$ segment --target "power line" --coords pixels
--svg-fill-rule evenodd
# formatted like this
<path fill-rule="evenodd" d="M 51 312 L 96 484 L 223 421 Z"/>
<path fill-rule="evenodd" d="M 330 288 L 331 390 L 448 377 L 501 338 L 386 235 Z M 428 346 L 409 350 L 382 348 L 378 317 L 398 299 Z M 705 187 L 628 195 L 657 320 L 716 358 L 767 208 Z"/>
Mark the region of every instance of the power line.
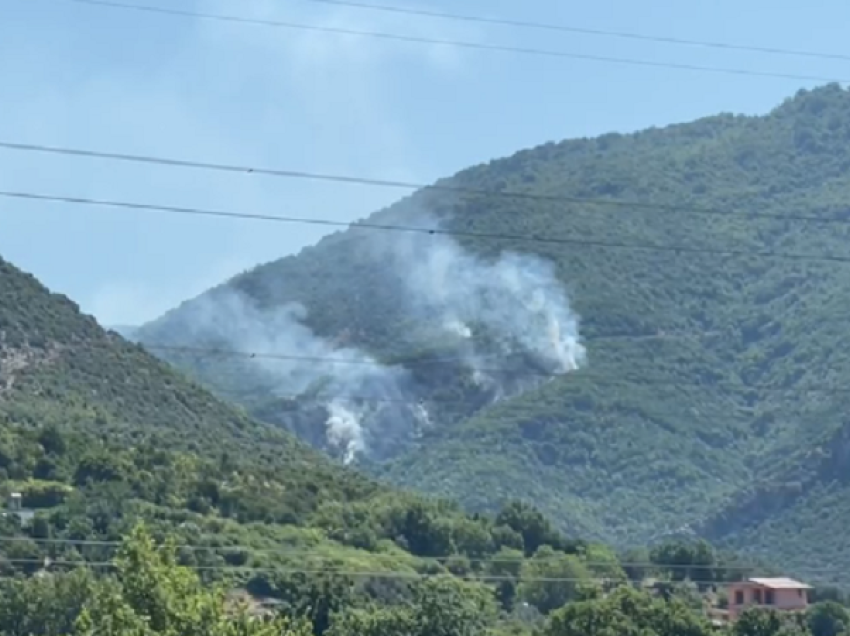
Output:
<path fill-rule="evenodd" d="M 685 570 L 712 569 L 743 572 L 760 569 L 754 565 L 736 564 L 667 564 L 650 561 L 592 561 L 582 560 L 583 565 L 590 567 L 606 567 L 617 566 L 625 568 L 638 568 L 672 570 Z M 312 557 L 318 560 L 333 560 L 344 558 L 336 555 L 315 554 L 312 550 L 286 548 L 260 549 L 245 545 L 207 546 L 192 544 L 175 544 L 174 549 L 195 552 L 228 552 L 248 551 L 254 554 L 273 555 L 292 557 Z M 462 556 L 469 564 L 513 564 L 528 563 L 541 564 L 559 561 L 566 553 L 549 557 L 524 557 L 512 558 L 504 557 L 482 558 L 471 558 L 458 554 L 441 557 L 409 555 L 416 561 L 423 563 L 445 563 Z M 96 547 L 119 547 L 126 542 L 119 540 L 96 540 L 57 538 L 41 538 L 0 536 L 0 543 L 33 543 L 37 545 L 64 545 Z M 366 552 L 357 554 L 358 559 L 374 557 L 376 560 L 397 555 Z M 810 571 L 820 571 L 831 572 L 841 570 L 833 566 L 825 568 L 818 568 Z M 157 548 L 162 549 L 167 545 L 161 544 Z"/>
<path fill-rule="evenodd" d="M 720 383 L 713 384 L 658 381 L 646 377 L 617 379 L 609 376 L 593 376 L 579 370 L 567 373 L 559 373 L 528 369 L 521 372 L 505 368 L 478 369 L 481 373 L 494 374 L 538 375 L 544 377 L 570 377 L 587 379 L 595 382 L 629 384 L 645 384 L 651 386 L 686 387 L 703 389 L 716 388 L 732 388 L 743 391 L 753 390 L 787 392 L 821 392 L 843 394 L 850 394 L 850 388 L 835 388 L 813 387 L 787 388 L 765 385 L 742 384 L 738 385 L 729 384 L 725 387 Z M 218 355 L 253 358 L 263 358 L 284 361 L 302 362 L 312 364 L 346 364 L 387 367 L 391 364 L 372 360 L 323 357 L 251 352 L 210 348 L 173 346 L 141 343 L 142 347 L 155 351 L 169 351 L 177 353 L 192 353 L 204 355 Z M 421 361 L 421 366 L 446 364 L 436 361 Z M 375 399 L 352 396 L 352 399 Z M 412 360 L 404 365 L 414 364 Z"/>
<path fill-rule="evenodd" d="M 743 214 L 724 208 L 644 202 L 631 200 L 579 197 L 559 194 L 549 195 L 527 192 L 493 190 L 436 183 L 431 184 L 345 175 L 340 175 L 229 164 L 223 164 L 132 154 L 107 152 L 4 141 L 0 140 L 0 148 L 12 150 L 151 164 L 157 165 L 269 176 L 413 190 L 425 190 L 455 194 L 556 203 L 566 203 L 631 209 L 724 216 L 739 218 L 766 219 L 783 221 L 849 224 L 850 220 L 846 218 L 747 212 Z M 293 219 L 297 222 L 369 227 L 361 223 L 347 223 Z M 24 193 L 7 193 L 3 196 L 39 198 L 39 195 Z M 262 219 L 273 220 L 281 217 L 258 215 Z M 91 202 L 85 199 L 73 199 L 80 202 Z M 225 217 L 231 214 L 222 213 Z"/>
<path fill-rule="evenodd" d="M 474 574 L 464 575 L 449 574 L 444 572 L 436 574 L 387 570 L 379 571 L 346 570 L 326 568 L 313 569 L 301 568 L 261 567 L 226 565 L 181 565 L 180 567 L 197 571 L 285 574 L 332 575 L 354 578 L 361 577 L 388 579 L 426 580 L 443 576 L 450 576 L 454 579 L 476 582 L 517 581 L 551 583 L 587 583 L 591 582 L 605 583 L 610 581 L 616 577 L 559 577 Z M 116 563 L 107 561 L 93 562 L 66 560 L 49 561 L 48 566 L 61 566 L 91 568 L 117 568 Z M 44 559 L 25 558 L 14 559 L 0 561 L 11 564 L 44 566 Z M 740 581 L 740 578 L 725 580 L 698 580 L 688 579 L 687 582 L 699 585 L 721 585 Z"/>
<path fill-rule="evenodd" d="M 582 565 L 591 568 L 611 568 L 615 567 L 654 570 L 659 571 L 724 570 L 730 572 L 750 573 L 759 570 L 755 567 L 744 566 L 661 564 L 652 563 L 590 562 L 582 561 Z M 449 557 L 432 558 L 420 557 L 412 557 L 418 562 L 450 565 L 453 559 L 462 558 L 471 566 L 477 563 L 479 568 L 491 565 L 521 565 L 525 564 L 546 565 L 560 562 L 558 557 L 490 560 L 484 559 L 468 559 L 459 554 Z M 288 557 L 311 557 L 303 560 L 317 568 L 311 570 L 299 568 L 289 571 L 309 573 L 346 573 L 335 566 L 320 565 L 324 561 L 337 561 L 345 559 L 338 555 L 316 556 L 306 552 L 301 554 L 295 553 L 284 555 Z M 109 561 L 63 560 L 50 560 L 50 564 L 58 564 L 84 566 L 97 565 Z M 239 566 L 208 564 L 210 565 L 186 566 L 220 570 L 241 570 Z M 828 573 L 843 572 L 842 567 L 806 569 L 808 573 Z M 247 567 L 248 571 L 283 571 L 279 566 L 268 566 L 259 568 Z M 45 559 L 28 558 L 19 560 L 9 559 L 4 562 L 43 563 Z M 520 574 L 519 578 L 525 581 L 543 580 L 538 577 L 525 577 Z M 739 577 L 726 580 L 715 580 L 716 583 L 740 581 Z M 408 574 L 397 570 L 383 570 L 388 574 Z M 477 580 L 489 580 L 488 575 L 472 576 Z M 179 546 L 180 549 L 191 551 L 194 546 Z M 412 572 L 409 575 L 422 576 L 430 575 Z M 357 555 L 358 560 L 362 561 L 365 555 Z M 365 560 L 380 562 L 379 558 Z M 377 553 L 368 556 L 378 557 Z M 252 551 L 256 554 L 263 552 Z"/>
<path fill-rule="evenodd" d="M 205 356 L 219 356 L 240 357 L 252 359 L 258 358 L 315 365 L 343 365 L 368 366 L 384 368 L 398 366 L 405 368 L 416 367 L 438 367 L 447 365 L 447 360 L 408 360 L 402 364 L 387 362 L 366 358 L 338 358 L 322 356 L 311 356 L 292 354 L 258 353 L 224 349 L 186 346 L 148 344 L 143 342 L 139 345 L 150 351 L 164 351 L 174 353 L 199 354 Z M 521 372 L 515 369 L 501 368 L 478 368 L 477 372 L 492 375 L 526 375 L 552 378 L 567 375 L 567 373 L 559 373 L 534 369 L 525 369 Z M 351 399 L 361 399 L 363 396 L 351 396 Z M 705 389 L 705 385 L 698 385 Z M 463 360 L 459 357 L 458 362 Z"/>
<path fill-rule="evenodd" d="M 451 46 L 461 48 L 590 61 L 651 67 L 727 74 L 743 76 L 757 76 L 793 80 L 848 83 L 850 80 L 826 77 L 719 67 L 711 67 L 669 62 L 662 62 L 558 51 L 544 49 L 487 44 L 456 40 L 429 38 L 391 33 L 359 30 L 345 28 L 303 24 L 281 21 L 219 14 L 215 14 L 134 4 L 112 0 L 64 0 L 79 4 L 108 7 L 167 15 L 245 24 L 259 25 L 342 35 L 349 35 L 420 44 Z"/>
<path fill-rule="evenodd" d="M 28 192 L 0 191 L 0 196 L 12 198 L 161 212 L 186 215 L 205 216 L 290 223 L 298 223 L 361 229 L 391 231 L 517 242 L 527 242 L 566 245 L 585 248 L 617 249 L 674 253 L 679 254 L 707 254 L 721 256 L 737 256 L 837 263 L 850 263 L 850 256 L 823 254 L 780 252 L 772 250 L 756 250 L 698 247 L 649 243 L 640 243 L 520 234 L 478 232 L 409 226 L 394 224 L 381 224 L 369 222 L 343 222 L 324 219 L 312 219 L 252 213 L 230 212 L 205 209 L 118 201 L 110 201 L 79 197 L 71 197 Z M 0 147 L 7 147 L 4 143 L 0 141 Z"/>
<path fill-rule="evenodd" d="M 283 356 L 271 353 L 243 352 L 214 348 L 186 346 L 149 344 L 141 342 L 144 347 L 160 350 L 177 352 L 222 355 L 239 355 L 252 358 L 274 358 L 284 360 L 297 360 L 309 362 L 321 362 L 351 364 L 362 364 L 384 366 L 395 364 L 422 366 L 441 365 L 464 362 L 469 360 L 469 356 L 460 355 L 440 357 L 430 357 L 426 360 L 416 361 L 406 360 L 402 362 L 382 361 L 360 358 L 334 358 L 318 356 Z M 641 341 L 652 340 L 694 340 L 721 336 L 723 332 L 715 331 L 710 331 L 701 333 L 663 333 L 636 335 L 629 335 L 621 334 L 606 336 L 596 336 L 582 339 L 582 343 L 593 342 Z M 498 353 L 500 354 L 475 355 L 476 361 L 487 359 L 510 359 L 511 354 Z M 473 337 L 463 339 L 467 343 L 474 342 Z"/>
<path fill-rule="evenodd" d="M 665 388 L 686 388 L 702 390 L 716 389 L 724 391 L 739 392 L 760 391 L 769 393 L 792 394 L 818 393 L 829 395 L 850 395 L 850 388 L 818 386 L 784 387 L 766 384 L 738 384 L 730 382 L 688 382 L 649 378 L 644 376 L 619 378 L 603 375 L 595 375 L 581 370 L 559 373 L 535 369 L 479 368 L 480 373 L 495 375 L 536 376 L 548 378 L 562 377 L 585 380 L 609 386 L 638 385 Z M 228 349 L 136 343 L 147 351 L 161 351 L 209 356 L 223 356 L 296 362 L 308 365 L 339 364 L 391 367 L 394 363 L 366 359 L 342 358 L 275 353 L 251 352 Z M 327 400 L 345 400 L 418 405 L 429 402 L 456 404 L 467 401 L 439 399 L 416 400 L 363 395 L 342 394 L 338 395 L 316 395 L 291 393 L 276 396 L 287 399 L 309 398 Z M 438 361 L 421 361 L 421 366 L 446 364 L 445 359 L 442 363 Z M 412 361 L 408 361 L 401 366 L 416 364 Z M 94 343 L 87 343 L 87 346 L 99 346 Z M 104 342 L 102 346 L 112 346 Z"/>
<path fill-rule="evenodd" d="M 775 47 L 765 47 L 750 45 L 743 45 L 711 41 L 677 38 L 666 36 L 656 36 L 627 32 L 606 30 L 547 23 L 457 14 L 385 5 L 380 5 L 341 0 L 305 0 L 315 3 L 401 14 L 468 22 L 589 35 L 663 43 L 772 54 L 849 61 L 850 55 L 798 50 Z"/>
<path fill-rule="evenodd" d="M 239 545 L 219 546 L 205 546 L 193 544 L 174 544 L 174 549 L 192 552 L 202 552 L 221 553 L 245 551 L 253 554 L 308 558 L 318 561 L 333 561 L 343 559 L 345 556 L 320 554 L 310 550 L 282 548 L 272 549 L 257 549 L 250 546 Z M 748 572 L 760 569 L 754 565 L 732 564 L 727 565 L 718 563 L 708 565 L 690 564 L 666 564 L 649 561 L 592 561 L 582 560 L 583 565 L 593 568 L 602 568 L 616 566 L 624 568 L 639 568 L 665 570 L 688 570 L 709 569 Z M 540 558 L 519 557 L 515 558 L 498 557 L 490 558 L 471 558 L 458 554 L 441 557 L 409 555 L 418 563 L 450 563 L 457 558 L 464 558 L 469 565 L 516 564 L 528 563 L 545 564 L 559 561 L 566 553 L 550 557 Z M 68 545 L 80 547 L 93 547 L 118 548 L 126 542 L 119 540 L 84 540 L 56 538 L 0 537 L 0 543 L 33 543 L 37 545 Z M 388 556 L 392 557 L 397 555 L 373 553 L 356 554 L 358 559 L 366 558 L 379 561 Z M 835 567 L 812 570 L 829 572 L 838 571 Z M 160 544 L 156 549 L 165 549 L 168 545 Z M 78 563 L 86 564 L 86 560 L 82 559 Z M 35 559 L 38 563 L 43 560 Z"/>
<path fill-rule="evenodd" d="M 334 364 L 383 367 L 393 366 L 393 363 L 364 358 L 337 358 L 325 356 L 309 356 L 305 355 L 252 352 L 215 348 L 169 345 L 143 342 L 138 344 L 146 349 L 157 351 L 166 351 L 174 353 L 183 353 L 213 356 L 222 356 L 243 357 L 252 359 L 257 358 L 313 364 Z M 402 366 L 407 367 L 412 366 L 422 367 L 427 366 L 444 366 L 448 362 L 436 360 L 424 360 L 420 361 L 406 361 Z M 491 374 L 516 374 L 518 371 L 505 368 L 480 368 L 479 372 Z M 566 374 L 535 370 L 528 370 L 528 374 L 546 377 L 556 377 Z"/>

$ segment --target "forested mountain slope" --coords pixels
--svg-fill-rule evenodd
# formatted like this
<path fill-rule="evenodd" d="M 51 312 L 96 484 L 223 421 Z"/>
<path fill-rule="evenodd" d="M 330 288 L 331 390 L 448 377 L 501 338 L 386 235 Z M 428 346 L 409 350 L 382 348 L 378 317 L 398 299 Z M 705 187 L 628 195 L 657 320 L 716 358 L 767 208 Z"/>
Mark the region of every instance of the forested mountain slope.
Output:
<path fill-rule="evenodd" d="M 344 471 L 288 433 L 250 419 L 240 408 L 230 406 L 168 365 L 114 333 L 101 328 L 94 319 L 81 313 L 75 303 L 63 295 L 51 293 L 33 277 L 0 258 L 0 417 L 7 443 L 0 448 L 0 477 L 11 479 L 45 478 L 54 472 L 49 462 L 39 467 L 28 443 L 16 443 L 14 431 L 54 430 L 82 436 L 97 448 L 122 448 L 131 451 L 138 447 L 168 448 L 175 452 L 199 453 L 224 464 L 248 462 L 290 480 L 295 493 L 297 484 L 323 484 L 334 497 L 376 492 L 375 484 Z M 17 465 L 17 453 L 22 453 L 29 458 Z"/>
<path fill-rule="evenodd" d="M 763 471 L 748 488 L 742 488 L 726 508 L 696 529 L 712 541 L 753 557 L 781 557 L 785 568 L 810 575 L 822 581 L 832 581 L 844 585 L 850 542 L 846 530 L 850 508 L 850 426 L 846 424 L 812 439 L 810 443 L 778 460 L 776 465 Z"/>
<path fill-rule="evenodd" d="M 258 623 L 237 624 L 231 610 L 239 598 L 274 609 L 303 627 L 285 633 L 310 634 L 460 633 L 499 636 L 530 634 L 563 606 L 581 598 L 591 599 L 630 580 L 650 588 L 634 597 L 664 613 L 666 602 L 649 594 L 660 578 L 661 592 L 680 598 L 671 609 L 707 631 L 708 622 L 685 605 L 713 601 L 709 584 L 770 571 L 716 552 L 708 544 L 671 545 L 619 559 L 611 548 L 560 532 L 533 507 L 510 501 L 491 517 L 466 513 L 458 505 L 385 488 L 325 458 L 285 432 L 254 422 L 134 345 L 101 328 L 64 296 L 52 294 L 32 277 L 0 259 L 0 325 L 2 329 L 0 425 L 0 634 L 14 636 L 38 633 L 91 634 L 102 628 L 119 633 L 241 634 L 282 632 Z M 22 510 L 4 505 L 13 492 L 21 495 Z M 699 587 L 681 582 L 684 577 L 700 581 Z"/>
<path fill-rule="evenodd" d="M 370 600 L 384 602 L 411 594 L 403 583 L 425 573 L 450 575 L 451 569 L 475 579 L 489 574 L 488 559 L 499 552 L 521 570 L 527 557 L 543 546 L 581 570 L 579 553 L 587 551 L 589 583 L 601 559 L 612 573 L 620 570 L 611 551 L 562 537 L 534 509 L 509 505 L 498 520 L 470 517 L 454 505 L 392 491 L 333 463 L 286 433 L 255 422 L 138 347 L 101 328 L 64 296 L 49 293 L 36 279 L 0 259 L 0 388 L 0 587 L 0 622 L 0 632 L 22 629 L 21 606 L 32 606 L 6 577 L 17 574 L 59 574 L 81 561 L 101 566 L 114 556 L 118 541 L 143 518 L 158 535 L 172 534 L 180 545 L 179 562 L 197 569 L 204 580 L 216 580 L 301 606 L 310 603 L 325 589 L 338 608 Z M 34 518 L 20 517 L 5 507 L 12 492 L 22 493 L 24 509 L 34 512 Z M 52 620 L 49 597 L 27 619 L 31 626 Z M 484 579 L 468 586 L 471 601 L 490 591 Z M 331 568 L 369 576 L 309 576 Z M 509 596 L 516 594 L 521 577 L 518 570 Z M 66 621 L 72 606 L 56 611 Z M 79 599 L 88 590 L 79 579 Z"/>
<path fill-rule="evenodd" d="M 334 235 L 292 257 L 262 265 L 185 304 L 139 330 L 140 341 L 265 421 L 283 425 L 323 449 L 351 458 L 395 483 L 456 497 L 473 508 L 493 509 L 507 496 L 534 501 L 566 528 L 622 543 L 639 543 L 661 533 L 708 526 L 789 454 L 835 434 L 843 426 L 850 366 L 843 343 L 850 267 L 850 93 L 834 85 L 798 94 L 762 117 L 723 115 L 639 133 L 551 143 L 468 169 L 437 184 L 455 189 L 425 189 L 370 217 L 369 223 L 450 229 L 456 237 L 359 228 Z M 209 354 L 208 348 L 235 349 L 274 357 Z M 850 559 L 850 554 L 834 545 L 824 559 Z M 771 524 L 794 523 L 779 509 Z M 764 549 L 786 551 L 764 540 Z M 519 234 L 547 240 L 508 238 Z"/>
<path fill-rule="evenodd" d="M 28 427 L 53 426 L 67 427 L 130 443 L 153 436 L 178 448 L 191 449 L 203 448 L 218 453 L 227 448 L 269 461 L 280 461 L 281 456 L 311 455 L 320 465 L 325 463 L 290 436 L 253 421 L 238 408 L 231 407 L 139 347 L 100 327 L 93 318 L 82 314 L 73 302 L 63 295 L 51 293 L 33 277 L 0 258 L 0 419 L 11 424 Z"/>

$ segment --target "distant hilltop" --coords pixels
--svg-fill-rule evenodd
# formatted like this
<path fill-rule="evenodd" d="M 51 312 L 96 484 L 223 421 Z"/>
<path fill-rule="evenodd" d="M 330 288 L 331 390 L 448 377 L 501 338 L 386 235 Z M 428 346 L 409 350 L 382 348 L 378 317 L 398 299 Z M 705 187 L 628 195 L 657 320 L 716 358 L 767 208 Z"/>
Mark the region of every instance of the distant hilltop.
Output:
<path fill-rule="evenodd" d="M 134 341 L 137 339 L 136 335 L 138 331 L 139 327 L 138 326 L 118 325 L 113 325 L 106 328 L 117 333 L 126 339 Z"/>

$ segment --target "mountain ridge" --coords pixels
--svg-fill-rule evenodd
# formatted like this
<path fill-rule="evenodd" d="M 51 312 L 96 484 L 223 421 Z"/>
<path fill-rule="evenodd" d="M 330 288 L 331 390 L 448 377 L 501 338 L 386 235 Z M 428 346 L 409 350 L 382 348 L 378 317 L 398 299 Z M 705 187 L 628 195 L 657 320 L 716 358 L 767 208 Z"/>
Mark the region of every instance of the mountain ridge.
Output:
<path fill-rule="evenodd" d="M 685 523 L 708 528 L 780 460 L 842 429 L 844 399 L 838 390 L 850 372 L 850 363 L 841 346 L 841 298 L 850 290 L 835 255 L 845 259 L 850 190 L 850 93 L 835 85 L 798 93 L 762 117 L 722 115 L 637 133 L 547 144 L 464 170 L 438 184 L 468 189 L 463 193 L 424 189 L 371 216 L 369 221 L 413 225 L 422 219 L 453 232 L 454 276 L 461 280 L 459 262 L 470 262 L 491 274 L 507 252 L 548 263 L 557 287 L 564 292 L 587 354 L 586 368 L 568 372 L 544 384 L 523 381 L 537 366 L 528 348 L 514 347 L 504 361 L 522 393 L 499 403 L 475 382 L 475 370 L 448 365 L 415 375 L 431 349 L 464 354 L 457 342 L 427 331 L 442 319 L 426 278 L 414 276 L 443 243 L 431 236 L 415 239 L 358 227 L 331 236 L 297 254 L 252 269 L 139 330 L 141 342 L 233 347 L 253 353 L 286 353 L 281 339 L 243 337 L 199 326 L 191 308 L 212 312 L 215 294 L 237 294 L 262 317 L 298 303 L 302 308 L 294 321 L 320 342 L 341 342 L 377 362 L 402 360 L 401 367 L 417 379 L 416 389 L 376 397 L 426 404 L 432 426 L 392 441 L 386 452 L 361 464 L 391 483 L 458 498 L 473 509 L 490 510 L 506 495 L 530 498 L 563 526 L 619 543 L 639 543 L 663 529 Z M 295 430 L 325 451 L 326 413 L 309 414 L 310 400 L 288 402 L 289 412 L 273 396 L 286 390 L 280 374 L 253 362 L 162 354 L 221 394 L 275 424 Z M 505 352 L 491 330 L 470 321 L 483 354 Z M 574 245 L 477 237 L 473 235 L 565 237 Z M 665 250 L 603 247 L 602 242 L 665 246 Z M 830 543 L 833 557 L 850 562 L 850 547 Z M 635 206 L 580 202 L 579 198 L 630 200 Z M 543 198 L 487 196 L 483 190 L 538 195 Z M 824 259 L 788 258 L 788 254 L 811 254 Z M 741 523 L 758 523 L 739 508 Z M 841 222 L 806 222 L 802 215 Z M 407 261 L 394 242 L 408 246 Z M 463 293 L 450 306 L 464 308 Z"/>

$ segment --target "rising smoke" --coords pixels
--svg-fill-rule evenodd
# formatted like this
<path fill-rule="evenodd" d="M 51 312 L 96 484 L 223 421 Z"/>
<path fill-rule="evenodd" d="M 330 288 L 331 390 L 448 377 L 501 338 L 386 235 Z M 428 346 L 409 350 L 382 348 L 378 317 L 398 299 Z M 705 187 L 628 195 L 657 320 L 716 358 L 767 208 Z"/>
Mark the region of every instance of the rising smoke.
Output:
<path fill-rule="evenodd" d="M 554 373 L 565 373 L 577 369 L 584 359 L 585 351 L 579 340 L 577 319 L 571 308 L 564 288 L 558 281 L 552 264 L 530 254 L 504 253 L 495 261 L 486 261 L 466 251 L 449 235 L 418 236 L 393 244 L 399 266 L 405 261 L 408 283 L 405 287 L 409 304 L 418 316 L 426 313 L 438 316 L 440 326 L 445 332 L 472 339 L 475 325 L 481 326 L 498 337 L 495 343 L 506 354 L 524 352 L 548 363 Z M 483 366 L 475 356 L 470 356 L 469 363 L 476 371 L 483 372 Z"/>
<path fill-rule="evenodd" d="M 398 301 L 413 321 L 428 325 L 431 337 L 444 337 L 460 343 L 455 349 L 460 364 L 495 401 L 542 383 L 548 374 L 534 374 L 508 382 L 499 371 L 501 357 L 521 355 L 533 360 L 549 374 L 565 374 L 578 368 L 584 361 L 585 351 L 579 340 L 577 319 L 551 263 L 529 254 L 503 253 L 494 260 L 486 260 L 463 249 L 452 237 L 442 234 L 400 234 L 357 230 L 359 254 L 400 280 Z M 236 350 L 268 353 L 253 360 L 273 381 L 279 396 L 303 395 L 325 407 L 325 439 L 348 463 L 358 455 L 381 456 L 380 447 L 391 437 L 413 438 L 430 425 L 430 415 L 421 400 L 422 390 L 408 367 L 382 364 L 362 350 L 319 337 L 307 325 L 309 317 L 305 308 L 297 304 L 263 309 L 245 295 L 226 285 L 192 302 L 192 310 L 181 323 L 191 322 L 192 335 L 214 339 Z M 489 335 L 484 348 L 475 340 L 480 332 Z M 418 226 L 434 225 L 431 218 Z"/>

